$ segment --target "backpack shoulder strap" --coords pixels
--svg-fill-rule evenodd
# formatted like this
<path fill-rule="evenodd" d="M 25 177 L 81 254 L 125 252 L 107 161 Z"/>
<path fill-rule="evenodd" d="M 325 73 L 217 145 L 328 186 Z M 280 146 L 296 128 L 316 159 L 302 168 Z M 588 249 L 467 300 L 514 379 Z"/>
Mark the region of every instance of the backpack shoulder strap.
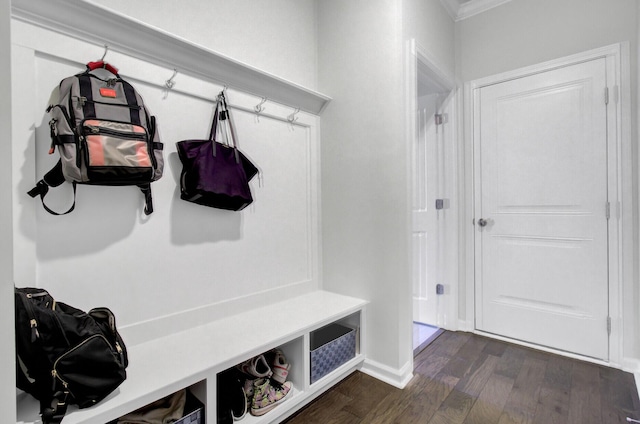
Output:
<path fill-rule="evenodd" d="M 50 171 L 46 173 L 42 180 L 38 181 L 35 187 L 28 192 L 28 195 L 34 198 L 39 195 L 44 208 L 48 212 L 53 215 L 64 215 L 74 211 L 76 200 L 76 183 L 72 182 L 73 188 L 73 196 L 74 198 L 73 203 L 69 209 L 65 212 L 57 212 L 52 210 L 44 203 L 44 199 L 49 190 L 49 187 L 57 187 L 62 184 L 65 180 L 62 170 L 62 163 L 60 159 Z"/>
<path fill-rule="evenodd" d="M 145 215 L 150 215 L 153 211 L 152 194 L 151 189 L 151 185 L 150 183 L 147 183 L 143 184 L 139 184 L 138 186 L 142 192 L 145 198 L 145 206 L 144 211 Z"/>

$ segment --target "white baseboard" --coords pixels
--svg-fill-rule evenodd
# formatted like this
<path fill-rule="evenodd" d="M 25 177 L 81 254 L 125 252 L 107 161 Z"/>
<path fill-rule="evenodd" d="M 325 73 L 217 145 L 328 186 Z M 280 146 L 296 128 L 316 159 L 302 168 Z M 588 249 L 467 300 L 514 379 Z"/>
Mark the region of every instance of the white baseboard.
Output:
<path fill-rule="evenodd" d="M 640 372 L 635 372 L 634 375 L 636 386 L 636 388 L 638 392 L 639 398 L 640 396 Z"/>
<path fill-rule="evenodd" d="M 471 332 L 475 331 L 474 321 L 460 320 L 458 320 L 457 331 L 467 332 Z"/>
<path fill-rule="evenodd" d="M 412 361 L 407 362 L 401 369 L 394 369 L 388 366 L 369 359 L 366 359 L 360 370 L 362 372 L 386 383 L 398 388 L 403 389 L 413 377 Z"/>
<path fill-rule="evenodd" d="M 623 358 L 621 366 L 621 369 L 628 372 L 633 373 L 637 376 L 640 375 L 640 359 L 632 358 Z"/>
<path fill-rule="evenodd" d="M 637 391 L 640 398 L 640 359 L 630 358 L 624 358 L 622 362 L 622 369 L 633 374 Z"/>

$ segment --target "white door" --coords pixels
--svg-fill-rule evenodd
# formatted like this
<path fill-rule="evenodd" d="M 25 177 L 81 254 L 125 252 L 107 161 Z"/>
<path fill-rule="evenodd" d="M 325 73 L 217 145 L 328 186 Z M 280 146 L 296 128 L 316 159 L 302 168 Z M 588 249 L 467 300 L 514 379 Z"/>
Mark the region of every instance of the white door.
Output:
<path fill-rule="evenodd" d="M 436 293 L 436 285 L 445 283 L 443 254 L 444 250 L 444 209 L 436 209 L 436 199 L 445 199 L 445 174 L 444 169 L 445 141 L 449 126 L 446 118 L 449 114 L 450 101 L 445 103 L 448 93 L 444 92 L 432 92 L 419 98 L 417 120 L 418 131 L 413 150 L 413 224 L 412 231 L 413 253 L 413 321 L 439 327 L 444 325 L 444 307 L 441 295 Z"/>
<path fill-rule="evenodd" d="M 476 240 L 476 329 L 540 345 L 601 359 L 608 359 L 608 227 L 606 85 L 605 59 L 598 59 L 480 88 L 476 92 L 476 142 L 475 146 L 476 184 L 475 228 Z"/>

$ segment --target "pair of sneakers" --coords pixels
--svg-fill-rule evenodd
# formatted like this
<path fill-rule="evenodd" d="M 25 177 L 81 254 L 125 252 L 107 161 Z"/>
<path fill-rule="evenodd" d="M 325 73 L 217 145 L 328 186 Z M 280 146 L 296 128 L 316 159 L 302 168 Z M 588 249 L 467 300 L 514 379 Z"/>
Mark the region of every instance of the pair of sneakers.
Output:
<path fill-rule="evenodd" d="M 253 358 L 239 365 L 238 368 L 249 377 L 245 381 L 243 386 L 244 392 L 247 402 L 247 407 L 250 411 L 251 415 L 260 416 L 268 412 L 280 403 L 288 398 L 292 391 L 292 384 L 286 380 L 290 367 L 284 355 L 279 349 L 275 349 L 266 353 Z"/>
<path fill-rule="evenodd" d="M 237 368 L 245 374 L 252 378 L 271 378 L 275 383 L 284 384 L 288 376 L 290 365 L 286 361 L 284 354 L 278 349 L 274 349 L 266 353 L 259 355 L 244 362 L 238 365 Z"/>

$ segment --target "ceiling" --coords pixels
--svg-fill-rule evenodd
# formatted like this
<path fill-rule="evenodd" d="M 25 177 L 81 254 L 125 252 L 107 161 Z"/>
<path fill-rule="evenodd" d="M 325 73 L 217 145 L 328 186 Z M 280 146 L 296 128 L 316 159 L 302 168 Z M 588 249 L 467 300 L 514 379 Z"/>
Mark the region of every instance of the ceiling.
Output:
<path fill-rule="evenodd" d="M 455 21 L 459 21 L 465 19 L 506 3 L 512 0 L 441 0 L 441 2 L 451 16 Z"/>

